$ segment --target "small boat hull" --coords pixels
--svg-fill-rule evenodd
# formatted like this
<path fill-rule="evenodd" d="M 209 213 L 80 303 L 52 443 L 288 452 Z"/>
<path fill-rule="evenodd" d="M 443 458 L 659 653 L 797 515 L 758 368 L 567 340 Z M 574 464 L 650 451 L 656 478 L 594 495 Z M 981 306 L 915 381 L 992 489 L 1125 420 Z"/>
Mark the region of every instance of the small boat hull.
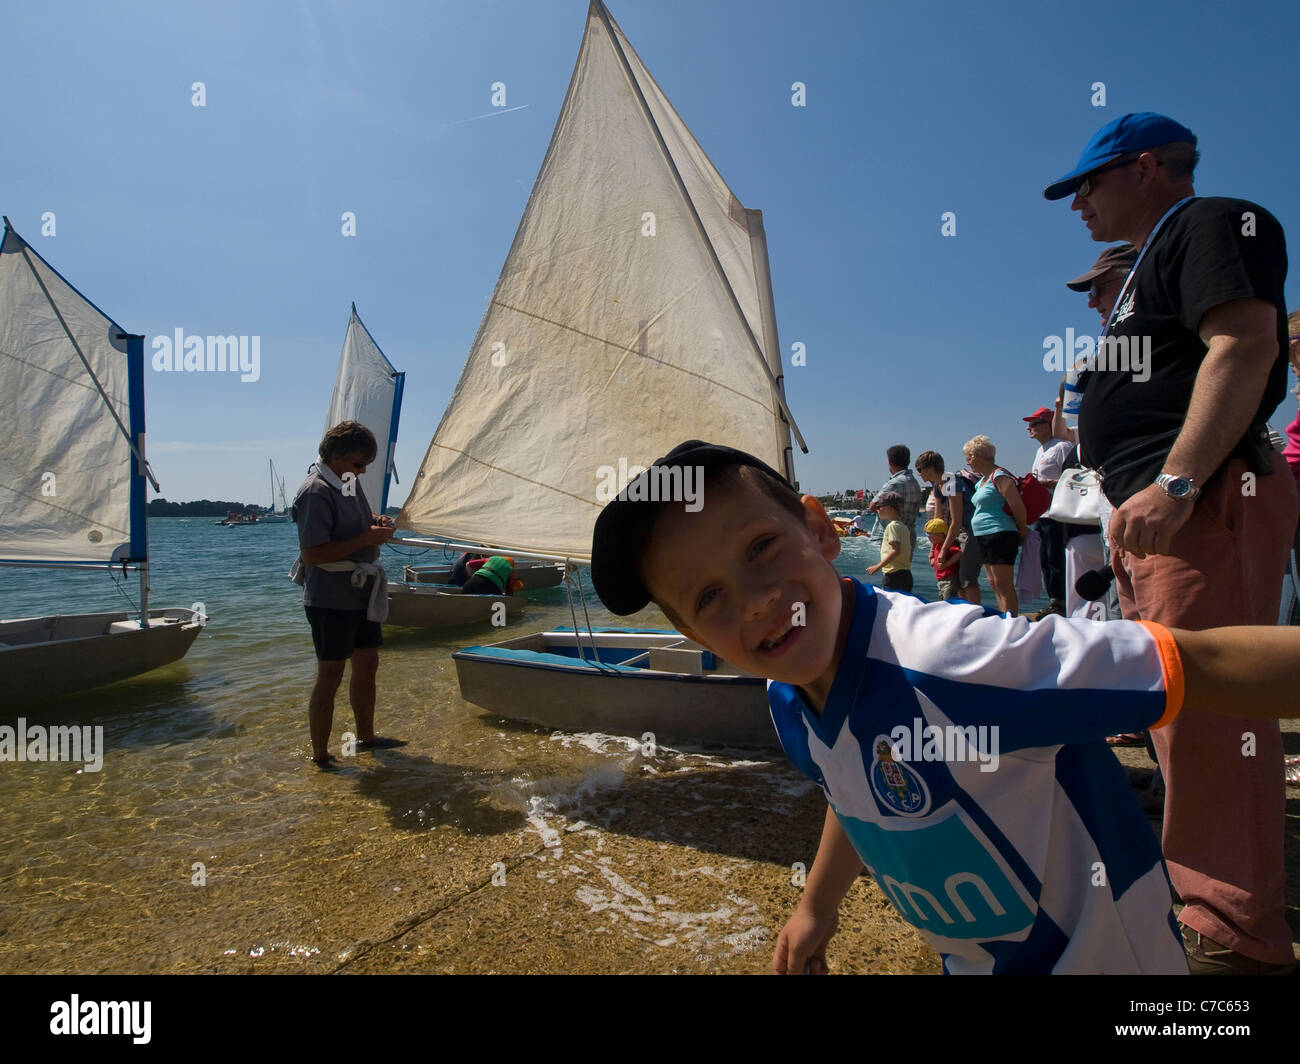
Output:
<path fill-rule="evenodd" d="M 564 580 L 564 564 L 538 561 L 519 561 L 514 568 L 514 575 L 520 579 L 525 591 L 545 589 L 557 586 Z M 403 578 L 408 582 L 425 584 L 446 585 L 452 568 L 450 564 L 406 566 Z"/>
<path fill-rule="evenodd" d="M 739 671 L 674 630 L 597 629 L 593 636 L 562 629 L 521 637 L 488 646 L 469 647 L 453 654 L 463 698 L 500 716 L 570 732 L 600 732 L 641 737 L 650 732 L 657 742 L 680 747 L 714 746 L 765 749 L 779 748 L 766 699 L 766 680 Z M 602 663 L 593 663 L 590 641 L 594 638 Z"/>
<path fill-rule="evenodd" d="M 504 604 L 506 622 L 519 618 L 527 601 L 520 595 L 464 595 L 459 588 L 414 583 L 389 583 L 388 588 L 388 615 L 385 625 L 421 628 L 444 628 L 492 624 L 503 615 L 497 604 Z"/>
<path fill-rule="evenodd" d="M 149 611 L 149 627 L 140 628 L 138 614 L 128 612 L 50 616 L 0 621 L 0 689 L 21 703 L 36 702 L 82 692 L 152 671 L 184 657 L 205 623 L 191 609 L 169 608 Z"/>

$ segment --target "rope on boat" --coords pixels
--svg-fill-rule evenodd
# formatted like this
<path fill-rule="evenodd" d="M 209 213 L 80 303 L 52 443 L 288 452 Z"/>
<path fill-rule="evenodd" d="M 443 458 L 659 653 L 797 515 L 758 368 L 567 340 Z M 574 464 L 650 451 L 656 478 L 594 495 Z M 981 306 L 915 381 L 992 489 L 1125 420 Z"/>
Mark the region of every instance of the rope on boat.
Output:
<path fill-rule="evenodd" d="M 566 591 L 566 597 L 571 613 L 575 637 L 575 644 L 579 660 L 586 664 L 586 659 L 582 649 L 581 634 L 577 623 L 576 614 L 573 602 L 573 588 L 577 572 L 576 566 L 572 571 L 566 566 L 564 582 Z"/>
<path fill-rule="evenodd" d="M 598 650 L 594 638 L 594 632 L 592 628 L 584 592 L 582 588 L 580 570 L 575 566 L 575 571 L 579 592 L 579 598 L 583 605 L 584 613 L 588 634 L 592 649 L 594 659 L 599 664 Z M 580 635 L 577 640 L 580 642 Z"/>
<path fill-rule="evenodd" d="M 621 675 L 618 670 L 607 668 L 607 663 L 600 661 L 598 648 L 595 641 L 581 579 L 579 567 L 575 565 L 571 567 L 566 564 L 564 583 L 575 636 L 575 645 L 579 659 L 585 664 L 589 661 L 583 651 L 582 640 L 582 629 L 578 624 L 573 599 L 574 586 L 576 585 L 579 599 L 582 603 L 592 657 L 590 663 L 601 671 L 614 675 Z"/>
<path fill-rule="evenodd" d="M 131 612 L 139 612 L 139 607 L 124 590 L 123 581 L 119 580 L 117 576 L 110 567 L 108 570 L 108 574 L 114 585 L 116 591 L 118 592 L 131 608 Z"/>

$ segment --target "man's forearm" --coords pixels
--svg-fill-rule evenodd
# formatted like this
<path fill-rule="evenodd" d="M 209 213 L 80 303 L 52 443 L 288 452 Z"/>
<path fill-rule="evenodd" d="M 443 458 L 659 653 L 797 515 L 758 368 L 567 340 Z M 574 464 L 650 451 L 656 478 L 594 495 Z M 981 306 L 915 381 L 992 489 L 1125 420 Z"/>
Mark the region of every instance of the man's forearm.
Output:
<path fill-rule="evenodd" d="M 367 545 L 365 535 L 346 540 L 326 543 L 315 547 L 302 550 L 301 553 L 304 563 L 308 565 L 321 565 L 343 560 L 347 558 L 356 551 Z"/>
<path fill-rule="evenodd" d="M 1221 465 L 1248 429 L 1259 407 L 1268 373 L 1276 354 L 1276 340 L 1265 341 L 1257 337 L 1241 339 L 1230 336 L 1219 336 L 1214 339 L 1198 371 L 1186 419 L 1165 463 L 1164 471 L 1180 476 L 1188 476 L 1201 486 Z"/>
<path fill-rule="evenodd" d="M 944 541 L 943 547 L 944 551 L 955 544 L 958 536 L 963 529 L 963 498 L 959 492 L 954 492 L 954 494 L 948 497 L 949 517 L 949 528 Z"/>

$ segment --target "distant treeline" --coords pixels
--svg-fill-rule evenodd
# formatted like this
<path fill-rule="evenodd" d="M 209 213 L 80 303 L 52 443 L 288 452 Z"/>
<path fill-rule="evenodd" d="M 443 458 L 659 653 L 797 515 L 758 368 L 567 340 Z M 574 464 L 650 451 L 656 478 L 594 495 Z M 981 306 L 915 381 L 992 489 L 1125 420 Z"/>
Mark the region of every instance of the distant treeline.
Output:
<path fill-rule="evenodd" d="M 151 500 L 148 504 L 148 516 L 216 516 L 225 517 L 232 512 L 241 514 L 255 512 L 261 513 L 264 508 L 258 505 L 226 501 L 216 501 L 205 499 L 186 502 L 171 502 L 163 498 Z"/>
<path fill-rule="evenodd" d="M 216 516 L 225 517 L 232 513 L 242 514 L 249 513 L 263 514 L 267 509 L 260 505 L 207 499 L 185 502 L 171 502 L 163 498 L 151 500 L 148 504 L 148 515 L 157 517 L 166 516 Z M 390 505 L 385 511 L 386 515 L 395 516 L 400 512 L 400 507 Z"/>

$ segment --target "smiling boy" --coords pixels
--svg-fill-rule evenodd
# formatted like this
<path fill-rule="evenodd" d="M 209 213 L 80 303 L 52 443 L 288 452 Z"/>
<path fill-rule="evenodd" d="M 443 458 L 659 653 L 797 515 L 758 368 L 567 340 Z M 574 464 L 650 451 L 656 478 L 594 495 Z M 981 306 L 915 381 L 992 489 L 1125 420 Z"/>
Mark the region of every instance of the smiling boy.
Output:
<path fill-rule="evenodd" d="M 798 495 L 783 478 L 750 454 L 689 440 L 654 465 L 695 467 L 703 473 L 704 505 L 694 514 L 677 504 L 633 502 L 625 491 L 600 513 L 593 536 L 592 579 L 603 602 L 616 614 L 634 613 L 653 599 L 683 632 L 740 668 L 768 678 L 772 718 L 786 755 L 825 791 L 829 803 L 821 841 L 801 902 L 778 938 L 773 965 L 776 972 L 824 972 L 839 903 L 865 865 L 898 911 L 943 956 L 944 972 L 1187 972 L 1159 847 L 1103 737 L 1116 731 L 1163 726 L 1187 703 L 1196 708 L 1231 685 L 1252 708 L 1286 712 L 1300 633 L 1258 628 L 1183 634 L 1140 622 L 1091 623 L 1052 616 L 1040 624 L 869 587 L 835 572 L 840 540 L 816 498 Z M 1001 749 L 976 751 L 976 736 L 992 734 Z M 899 742 L 914 733 L 926 742 Z"/>

